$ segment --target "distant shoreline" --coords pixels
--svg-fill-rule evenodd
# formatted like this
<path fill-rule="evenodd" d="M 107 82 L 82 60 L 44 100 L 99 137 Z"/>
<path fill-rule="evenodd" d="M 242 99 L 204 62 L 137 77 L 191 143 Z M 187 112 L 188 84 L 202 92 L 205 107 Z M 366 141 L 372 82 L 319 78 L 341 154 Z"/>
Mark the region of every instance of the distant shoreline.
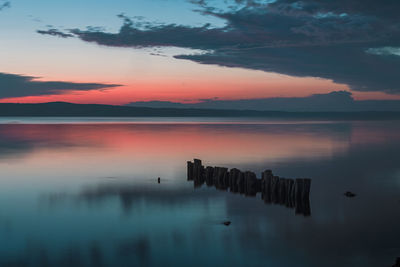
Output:
<path fill-rule="evenodd" d="M 4 103 L 0 103 L 0 117 L 94 117 L 115 117 L 127 118 L 144 117 L 158 117 L 162 118 L 171 117 L 213 117 L 236 118 L 259 118 L 282 119 L 324 120 L 324 119 L 333 120 L 400 120 L 400 112 L 392 111 L 377 111 L 343 112 L 296 112 L 274 111 L 236 110 L 212 109 L 176 108 L 160 108 L 138 107 L 120 106 L 93 104 L 76 104 L 61 102 L 50 102 L 52 103 L 30 104 Z"/>

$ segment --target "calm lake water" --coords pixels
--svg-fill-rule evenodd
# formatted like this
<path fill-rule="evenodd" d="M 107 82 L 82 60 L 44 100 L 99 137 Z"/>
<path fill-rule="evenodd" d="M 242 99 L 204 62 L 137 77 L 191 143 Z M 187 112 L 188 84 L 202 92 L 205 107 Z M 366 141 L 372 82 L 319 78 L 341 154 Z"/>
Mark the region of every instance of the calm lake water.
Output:
<path fill-rule="evenodd" d="M 319 266 L 391 266 L 400 255 L 400 121 L 359 122 L 241 121 L 211 119 L 181 120 L 135 119 L 28 119 L 2 118 L 0 122 L 0 266 Z M 187 181 L 186 162 L 195 158 L 203 159 L 203 165 L 233 167 L 256 172 L 258 176 L 266 169 L 272 169 L 275 175 L 292 178 L 307 177 L 312 179 L 310 199 L 311 216 L 296 215 L 294 210 L 281 205 L 265 204 L 260 195 L 249 197 L 205 186 L 194 188 L 193 182 Z M 350 190 L 358 195 L 348 199 L 342 194 Z M 230 226 L 222 225 L 227 220 L 232 222 Z"/>

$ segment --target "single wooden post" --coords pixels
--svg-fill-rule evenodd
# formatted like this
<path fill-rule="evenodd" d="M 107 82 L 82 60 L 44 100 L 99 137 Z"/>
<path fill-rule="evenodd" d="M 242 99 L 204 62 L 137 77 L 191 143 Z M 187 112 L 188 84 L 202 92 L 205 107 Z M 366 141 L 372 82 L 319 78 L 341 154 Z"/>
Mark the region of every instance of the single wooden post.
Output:
<path fill-rule="evenodd" d="M 226 189 L 226 191 L 229 187 L 229 182 L 230 178 L 229 176 L 229 172 L 227 168 L 224 168 L 223 176 L 222 180 L 223 178 L 223 189 Z"/>
<path fill-rule="evenodd" d="M 295 198 L 296 202 L 300 200 L 301 199 L 302 199 L 304 187 L 304 179 L 296 179 L 295 184 Z"/>
<path fill-rule="evenodd" d="M 198 159 L 194 159 L 194 179 L 198 179 L 200 177 L 201 173 L 202 161 Z"/>
<path fill-rule="evenodd" d="M 262 173 L 261 189 L 262 191 L 262 196 L 265 202 L 267 203 L 271 203 L 271 186 L 273 175 L 272 171 L 271 170 L 267 170 Z"/>
<path fill-rule="evenodd" d="M 302 197 L 304 199 L 309 199 L 310 190 L 311 186 L 311 179 L 305 178 L 304 180 L 304 184 L 303 188 Z"/>
<path fill-rule="evenodd" d="M 279 201 L 278 193 L 279 183 L 279 176 L 273 176 L 271 182 L 271 201 L 274 203 L 278 203 Z"/>
<path fill-rule="evenodd" d="M 237 184 L 239 193 L 242 194 L 245 192 L 245 184 L 244 173 L 240 171 L 238 174 Z"/>
<path fill-rule="evenodd" d="M 216 188 L 218 188 L 218 177 L 220 170 L 219 171 L 220 167 L 214 167 L 213 176 L 213 183 Z"/>
<path fill-rule="evenodd" d="M 218 179 L 218 183 L 219 189 L 225 190 L 227 189 L 227 185 L 229 180 L 228 173 L 228 169 L 223 167 L 220 167 L 219 170 Z"/>
<path fill-rule="evenodd" d="M 229 175 L 229 183 L 230 191 L 233 192 L 238 192 L 237 180 L 239 175 L 240 170 L 234 168 L 230 170 Z"/>
<path fill-rule="evenodd" d="M 257 180 L 256 176 L 254 172 L 246 171 L 244 175 L 245 179 L 245 194 L 251 196 L 255 196 L 257 192 Z"/>
<path fill-rule="evenodd" d="M 198 173 L 196 177 L 195 179 L 194 177 L 194 186 L 196 187 L 200 187 L 204 184 L 205 180 L 205 171 L 204 166 L 200 166 Z"/>
<path fill-rule="evenodd" d="M 271 170 L 264 170 L 266 171 L 262 172 L 261 185 L 261 190 L 264 191 L 267 187 L 270 188 L 270 183 L 271 179 L 273 176 L 273 174 Z"/>
<path fill-rule="evenodd" d="M 213 184 L 213 180 L 214 168 L 209 166 L 207 168 L 206 166 L 205 173 L 205 179 L 207 186 L 212 186 Z"/>
<path fill-rule="evenodd" d="M 286 197 L 287 197 L 286 203 L 288 207 L 294 207 L 294 200 L 293 196 L 294 188 L 294 180 L 292 179 L 287 179 L 287 193 Z"/>
<path fill-rule="evenodd" d="M 280 178 L 279 183 L 278 196 L 279 200 L 279 204 L 283 205 L 286 204 L 286 200 L 287 184 L 287 180 L 284 178 Z"/>
<path fill-rule="evenodd" d="M 189 181 L 193 180 L 193 171 L 194 165 L 191 161 L 187 161 L 187 180 Z"/>
<path fill-rule="evenodd" d="M 302 199 L 304 184 L 304 179 L 296 179 L 295 184 L 295 213 L 298 214 L 302 214 L 303 212 L 303 197 Z"/>
<path fill-rule="evenodd" d="M 214 177 L 213 175 L 214 184 L 217 189 L 221 189 L 223 190 L 227 189 L 227 185 L 229 181 L 228 170 L 227 168 L 221 167 L 215 167 L 214 170 Z"/>
<path fill-rule="evenodd" d="M 303 180 L 302 200 L 302 214 L 305 216 L 310 216 L 311 214 L 311 210 L 309 198 L 310 191 L 311 185 L 311 179 L 305 178 Z"/>

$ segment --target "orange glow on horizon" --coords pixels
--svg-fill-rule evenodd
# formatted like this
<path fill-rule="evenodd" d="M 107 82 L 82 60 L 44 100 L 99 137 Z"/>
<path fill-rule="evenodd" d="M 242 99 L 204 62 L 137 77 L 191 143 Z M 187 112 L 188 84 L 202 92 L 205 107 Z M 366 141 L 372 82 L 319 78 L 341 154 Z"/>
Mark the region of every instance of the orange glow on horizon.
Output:
<path fill-rule="evenodd" d="M 131 78 L 127 78 L 123 81 L 107 81 L 104 77 L 96 79 L 96 83 L 111 84 L 123 84 L 119 87 L 109 88 L 99 90 L 81 91 L 70 91 L 63 94 L 55 95 L 32 96 L 1 99 L 0 103 L 33 103 L 56 102 L 60 101 L 83 104 L 107 104 L 122 105 L 137 101 L 153 101 L 155 100 L 187 103 L 200 101 L 200 99 L 208 99 L 217 98 L 221 100 L 255 99 L 260 98 L 287 97 L 305 97 L 315 94 L 325 94 L 334 91 L 344 90 L 349 91 L 348 86 L 341 84 L 336 84 L 331 81 L 317 78 L 300 78 L 271 73 L 233 69 L 232 73 L 243 71 L 246 75 L 237 79 L 233 79 L 232 74 L 223 73 L 220 77 L 212 74 L 208 79 L 188 77 L 159 77 L 152 79 L 145 78 L 141 79 Z M 396 99 L 400 100 L 400 95 L 391 95 L 380 92 L 365 92 L 351 91 L 355 100 L 382 99 Z M 62 77 L 51 77 L 57 80 L 70 81 L 78 83 L 84 83 L 88 82 L 81 79 L 62 79 Z M 43 82 L 44 79 L 37 79 Z"/>

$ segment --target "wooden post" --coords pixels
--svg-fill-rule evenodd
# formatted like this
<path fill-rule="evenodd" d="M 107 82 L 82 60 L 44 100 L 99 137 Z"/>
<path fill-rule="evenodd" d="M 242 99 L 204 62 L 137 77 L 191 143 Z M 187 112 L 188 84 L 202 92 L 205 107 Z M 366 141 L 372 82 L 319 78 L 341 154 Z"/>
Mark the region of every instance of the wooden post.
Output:
<path fill-rule="evenodd" d="M 201 173 L 202 161 L 198 159 L 194 159 L 194 177 L 192 178 L 197 179 L 200 177 Z"/>
<path fill-rule="evenodd" d="M 246 171 L 244 175 L 245 179 L 245 194 L 251 196 L 255 196 L 257 192 L 257 180 L 256 176 L 254 172 Z"/>
<path fill-rule="evenodd" d="M 205 179 L 207 186 L 212 186 L 213 184 L 213 180 L 214 168 L 209 166 L 207 168 L 206 166 L 205 173 Z"/>
<path fill-rule="evenodd" d="M 311 186 L 311 179 L 305 178 L 304 180 L 304 184 L 303 188 L 302 197 L 304 199 L 309 199 L 310 190 Z"/>
<path fill-rule="evenodd" d="M 311 179 L 305 178 L 291 179 L 281 178 L 278 176 L 274 176 L 271 170 L 267 170 L 262 173 L 262 178 L 258 179 L 255 173 L 250 171 L 243 172 L 233 167 L 229 172 L 227 168 L 221 167 L 204 167 L 199 159 L 194 159 L 194 162 L 187 161 L 187 180 L 194 180 L 194 187 L 200 187 L 205 181 L 208 187 L 214 185 L 217 189 L 224 190 L 230 189 L 231 192 L 238 192 L 247 196 L 255 196 L 258 192 L 262 192 L 262 199 L 267 203 L 272 203 L 284 205 L 290 208 L 295 208 L 295 213 L 307 216 L 311 215 L 310 201 L 309 199 L 311 184 Z M 160 182 L 160 178 L 157 180 Z"/>
<path fill-rule="evenodd" d="M 219 168 L 218 181 L 219 189 L 225 190 L 227 189 L 227 185 L 229 180 L 228 173 L 228 169 L 223 167 L 221 167 Z"/>
<path fill-rule="evenodd" d="M 229 183 L 230 191 L 233 192 L 238 192 L 237 180 L 240 172 L 240 170 L 234 168 L 230 170 L 229 175 Z"/>
<path fill-rule="evenodd" d="M 244 173 L 240 171 L 238 174 L 237 184 L 239 193 L 242 194 L 245 192 L 245 184 Z"/>
<path fill-rule="evenodd" d="M 279 176 L 273 176 L 271 182 L 271 199 L 272 203 L 278 203 L 279 201 L 278 195 L 279 181 Z"/>
<path fill-rule="evenodd" d="M 191 161 L 187 161 L 187 180 L 189 181 L 193 180 L 193 169 L 194 165 Z"/>
<path fill-rule="evenodd" d="M 294 197 L 293 199 L 294 191 L 294 180 L 292 179 L 287 179 L 287 193 L 286 198 L 287 196 L 286 203 L 289 208 L 294 207 Z"/>
<path fill-rule="evenodd" d="M 213 176 L 213 183 L 216 188 L 218 188 L 218 177 L 220 170 L 219 171 L 220 167 L 214 167 Z"/>
<path fill-rule="evenodd" d="M 229 187 L 229 182 L 230 178 L 229 176 L 229 172 L 227 168 L 224 168 L 223 176 L 222 180 L 223 178 L 223 189 L 228 189 Z"/>
<path fill-rule="evenodd" d="M 302 199 L 304 187 L 304 179 L 296 179 L 295 184 L 295 198 L 296 202 Z"/>
<path fill-rule="evenodd" d="M 271 170 L 267 170 L 262 173 L 261 189 L 263 195 L 262 196 L 265 202 L 267 203 L 271 203 L 271 186 L 273 175 L 272 171 Z"/>
<path fill-rule="evenodd" d="M 284 178 L 280 178 L 279 182 L 279 186 L 278 193 L 279 204 L 283 205 L 286 204 L 286 200 L 287 184 L 287 180 Z"/>
<path fill-rule="evenodd" d="M 303 193 L 304 183 L 304 179 L 296 179 L 295 184 L 295 213 L 298 214 L 302 214 L 303 212 L 303 197 L 302 199 Z"/>
<path fill-rule="evenodd" d="M 205 180 L 205 171 L 204 166 L 200 166 L 200 169 L 199 167 L 198 172 L 195 178 L 194 179 L 194 186 L 196 187 L 200 187 L 204 184 Z"/>

